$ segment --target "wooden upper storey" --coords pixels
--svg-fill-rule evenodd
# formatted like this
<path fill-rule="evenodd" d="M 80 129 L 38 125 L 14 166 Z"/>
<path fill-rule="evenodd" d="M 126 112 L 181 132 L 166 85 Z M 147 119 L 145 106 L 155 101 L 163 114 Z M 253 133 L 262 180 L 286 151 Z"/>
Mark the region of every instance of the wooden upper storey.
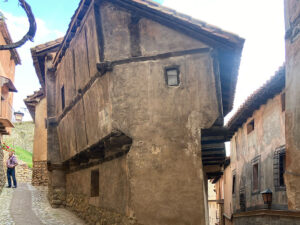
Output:
<path fill-rule="evenodd" d="M 244 39 L 198 20 L 192 18 L 148 0 L 129 0 L 123 1 L 115 0 L 111 1 L 95 0 L 82 0 L 73 17 L 66 35 L 55 58 L 54 64 L 57 67 L 67 52 L 68 48 L 72 47 L 73 39 L 79 40 L 83 32 L 87 38 L 87 43 L 90 48 L 96 48 L 94 55 L 95 60 L 90 62 L 90 65 L 101 62 L 113 60 L 118 60 L 111 55 L 119 55 L 119 59 L 124 58 L 157 54 L 182 50 L 195 49 L 194 43 L 198 41 L 213 49 L 219 65 L 222 102 L 222 108 L 225 116 L 232 109 L 239 66 L 241 53 L 243 47 Z M 159 23 L 165 27 L 159 30 L 147 30 L 149 23 Z M 166 39 L 173 43 L 166 49 L 161 44 Z M 139 40 L 141 46 L 139 50 L 129 45 Z M 117 8 L 121 15 L 111 14 L 106 14 L 111 10 L 115 12 Z M 177 38 L 179 35 L 187 37 L 184 41 Z M 75 41 L 83 47 L 84 42 Z M 114 39 L 119 37 L 122 36 L 122 40 Z M 107 27 L 112 27 L 111 32 Z M 136 35 L 129 35 L 136 32 Z M 92 36 L 94 40 L 89 40 Z M 99 8 L 107 8 L 102 10 Z"/>

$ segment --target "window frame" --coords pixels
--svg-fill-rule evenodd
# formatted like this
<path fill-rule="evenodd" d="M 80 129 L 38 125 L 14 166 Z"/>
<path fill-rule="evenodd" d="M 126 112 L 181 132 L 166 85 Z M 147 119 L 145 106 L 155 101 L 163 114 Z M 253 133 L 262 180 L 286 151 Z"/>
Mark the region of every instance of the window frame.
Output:
<path fill-rule="evenodd" d="M 62 110 L 64 110 L 66 105 L 65 104 L 65 89 L 64 85 L 62 85 L 61 90 L 61 102 Z"/>
<path fill-rule="evenodd" d="M 280 169 L 280 156 L 284 155 L 285 158 L 286 156 L 286 152 L 285 145 L 276 149 L 274 153 L 274 164 L 273 169 L 274 183 L 275 191 L 284 191 L 286 190 L 286 186 L 285 182 L 283 187 L 280 183 L 281 174 Z M 285 169 L 284 169 L 282 174 L 282 178 L 284 179 L 284 175 Z M 286 164 L 286 158 L 285 160 L 285 166 Z"/>
<path fill-rule="evenodd" d="M 251 121 L 247 123 L 246 128 L 247 126 L 247 134 L 249 134 L 253 132 L 255 128 L 255 121 L 253 118 Z"/>
<path fill-rule="evenodd" d="M 99 169 L 95 169 L 90 171 L 90 197 L 99 197 L 100 195 L 100 173 Z M 95 180 L 99 182 L 95 182 L 94 178 L 95 179 L 97 179 Z M 95 175 L 95 174 L 97 174 L 96 178 Z M 96 187 L 94 186 L 95 184 L 96 186 Z"/>
<path fill-rule="evenodd" d="M 251 181 L 251 191 L 252 195 L 255 195 L 260 194 L 261 184 L 261 179 L 260 181 L 261 173 L 261 156 L 259 156 L 261 155 L 257 156 L 253 159 L 251 161 L 252 170 L 251 174 L 252 172 Z M 257 164 L 257 189 L 254 189 L 254 166 L 256 166 Z"/>
<path fill-rule="evenodd" d="M 232 172 L 232 195 L 235 196 L 237 191 L 237 190 L 236 187 L 237 189 L 236 182 L 237 184 L 236 179 L 236 172 L 234 169 Z"/>
<path fill-rule="evenodd" d="M 179 87 L 181 82 L 180 81 L 180 66 L 176 65 L 172 66 L 169 66 L 164 68 L 165 81 L 167 86 L 170 87 Z M 172 70 L 176 70 L 177 72 L 177 85 L 169 85 L 168 78 L 169 78 L 168 74 L 169 73 L 167 72 Z"/>

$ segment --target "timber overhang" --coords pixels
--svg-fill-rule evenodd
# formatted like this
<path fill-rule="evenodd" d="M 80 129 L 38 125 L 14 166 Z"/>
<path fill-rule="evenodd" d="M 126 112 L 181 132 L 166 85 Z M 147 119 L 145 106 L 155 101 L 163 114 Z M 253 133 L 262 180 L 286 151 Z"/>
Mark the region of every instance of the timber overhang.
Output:
<path fill-rule="evenodd" d="M 1 76 L 0 74 L 0 80 L 1 86 L 5 86 L 7 87 L 9 92 L 18 92 L 16 88 L 10 78 L 8 78 L 4 76 Z"/>
<path fill-rule="evenodd" d="M 69 159 L 65 160 L 63 163 L 63 167 L 67 173 L 71 173 L 80 170 L 92 167 L 101 164 L 105 162 L 115 160 L 113 159 L 119 158 L 127 154 L 130 150 L 132 143 L 132 138 L 131 138 L 122 132 L 117 130 L 113 130 L 110 134 L 102 139 L 97 143 L 90 146 L 78 153 Z M 51 162 L 48 163 L 48 168 L 52 168 L 51 166 Z"/>
<path fill-rule="evenodd" d="M 226 150 L 224 142 L 229 141 L 233 133 L 228 128 L 221 126 L 214 126 L 208 129 L 203 129 L 201 132 L 201 154 L 203 166 L 206 173 L 208 179 L 213 179 L 219 177 L 223 174 L 223 171 L 226 166 Z"/>

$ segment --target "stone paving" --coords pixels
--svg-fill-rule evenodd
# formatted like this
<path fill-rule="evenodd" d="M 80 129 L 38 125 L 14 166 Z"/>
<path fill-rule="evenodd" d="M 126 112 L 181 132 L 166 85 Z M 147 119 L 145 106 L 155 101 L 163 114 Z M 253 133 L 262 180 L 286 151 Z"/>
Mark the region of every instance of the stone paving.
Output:
<path fill-rule="evenodd" d="M 84 225 L 85 223 L 80 219 L 66 209 L 53 209 L 48 202 L 46 195 L 47 195 L 47 187 L 34 187 L 29 184 L 20 184 L 17 189 L 4 188 L 0 196 L 0 225 Z"/>

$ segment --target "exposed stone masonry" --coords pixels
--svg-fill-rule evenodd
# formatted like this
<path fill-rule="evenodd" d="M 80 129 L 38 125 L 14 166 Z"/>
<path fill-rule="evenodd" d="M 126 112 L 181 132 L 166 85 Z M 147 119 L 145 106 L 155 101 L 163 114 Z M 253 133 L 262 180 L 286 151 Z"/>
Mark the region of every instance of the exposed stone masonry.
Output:
<path fill-rule="evenodd" d="M 48 184 L 48 176 L 47 165 L 47 161 L 34 161 L 33 164 L 32 181 L 32 185 L 35 186 L 47 186 Z"/>
<path fill-rule="evenodd" d="M 4 155 L 2 150 L 0 150 L 0 194 L 2 190 L 2 189 L 5 184 L 5 176 L 4 167 L 2 166 L 3 164 L 3 159 Z"/>
<path fill-rule="evenodd" d="M 64 188 L 54 187 L 53 187 L 50 185 L 49 184 L 48 191 L 48 198 L 50 205 L 54 208 L 60 208 L 65 206 L 66 197 L 66 193 Z"/>
<path fill-rule="evenodd" d="M 83 219 L 90 224 L 102 225 L 103 224 L 126 225 L 140 225 L 136 220 L 135 218 L 128 218 L 125 216 L 118 213 L 96 207 L 90 204 L 89 203 L 89 198 L 83 195 L 70 193 L 68 194 L 67 195 L 66 206 L 70 209 L 75 212 L 76 215 Z"/>

